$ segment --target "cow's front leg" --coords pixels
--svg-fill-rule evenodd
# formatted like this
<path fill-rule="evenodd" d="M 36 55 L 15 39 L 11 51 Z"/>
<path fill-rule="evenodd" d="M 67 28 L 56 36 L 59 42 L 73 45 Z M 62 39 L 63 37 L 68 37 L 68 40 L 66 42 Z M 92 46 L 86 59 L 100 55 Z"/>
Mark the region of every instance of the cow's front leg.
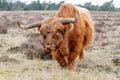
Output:
<path fill-rule="evenodd" d="M 67 66 L 69 70 L 73 70 L 74 68 L 74 60 L 77 58 L 78 54 L 74 52 L 71 52 L 68 58 L 68 66 Z"/>
<path fill-rule="evenodd" d="M 65 60 L 63 55 L 56 51 L 52 51 L 52 57 L 57 60 L 60 65 L 62 68 L 66 68 L 67 67 L 67 63 L 66 60 Z"/>

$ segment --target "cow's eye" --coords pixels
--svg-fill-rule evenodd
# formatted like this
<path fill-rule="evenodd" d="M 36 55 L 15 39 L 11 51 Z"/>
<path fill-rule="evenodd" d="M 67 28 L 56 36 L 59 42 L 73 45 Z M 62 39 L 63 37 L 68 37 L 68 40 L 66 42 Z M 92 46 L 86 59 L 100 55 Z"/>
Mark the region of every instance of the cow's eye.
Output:
<path fill-rule="evenodd" d="M 51 33 L 49 32 L 48 30 L 47 34 Z"/>

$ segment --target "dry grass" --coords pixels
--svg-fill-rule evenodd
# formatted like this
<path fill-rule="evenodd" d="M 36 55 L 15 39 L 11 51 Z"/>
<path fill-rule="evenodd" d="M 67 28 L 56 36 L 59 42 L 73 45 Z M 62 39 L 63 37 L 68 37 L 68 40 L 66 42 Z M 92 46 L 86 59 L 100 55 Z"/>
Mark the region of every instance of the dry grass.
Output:
<path fill-rule="evenodd" d="M 46 55 L 44 51 L 42 53 L 42 47 L 40 44 L 39 40 L 40 40 L 38 33 L 34 30 L 30 30 L 24 31 L 14 26 L 16 26 L 17 25 L 12 26 L 8 29 L 7 34 L 0 34 L 0 80 L 120 80 L 120 29 L 120 21 L 119 23 L 120 17 L 120 13 L 112 12 L 91 12 L 92 14 L 92 19 L 94 20 L 95 26 L 95 38 L 91 44 L 86 50 L 85 55 L 85 59 L 81 61 L 78 59 L 76 59 L 75 70 L 71 71 L 61 69 L 61 68 L 58 63 L 54 60 L 49 60 L 45 58 L 41 60 L 41 56 L 45 55 Z M 8 18 L 9 20 L 14 18 L 16 20 L 19 16 L 19 19 L 23 19 L 23 22 L 27 20 L 28 21 L 33 18 L 36 20 L 34 21 L 38 20 L 38 15 L 43 15 L 42 17 L 44 18 L 50 16 L 51 16 L 56 12 L 37 12 L 33 11 L 33 12 L 1 12 L 0 15 L 4 15 L 4 13 L 6 13 L 7 17 L 8 17 L 10 13 L 12 16 Z M 30 22 L 26 22 L 24 23 L 28 23 Z"/>
<path fill-rule="evenodd" d="M 82 67 L 78 67 L 76 68 L 81 68 L 80 70 L 76 69 L 74 71 L 62 70 L 59 66 L 56 61 L 50 60 L 50 61 L 34 60 L 27 60 L 23 58 L 19 59 L 15 59 L 20 62 L 2 62 L 0 66 L 0 79 L 3 80 L 9 80 L 7 79 L 12 80 L 119 80 L 116 76 L 116 74 L 110 73 L 102 72 L 96 69 L 88 67 L 86 68 Z"/>

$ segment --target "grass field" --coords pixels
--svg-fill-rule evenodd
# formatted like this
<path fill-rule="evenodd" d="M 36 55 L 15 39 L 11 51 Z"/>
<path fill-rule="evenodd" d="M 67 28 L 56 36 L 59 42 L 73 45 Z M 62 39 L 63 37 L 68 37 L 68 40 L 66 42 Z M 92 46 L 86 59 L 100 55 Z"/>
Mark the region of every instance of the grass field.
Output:
<path fill-rule="evenodd" d="M 17 12 L 0 12 L 0 41 L 0 80 L 120 80 L 120 13 L 118 12 L 94 12 L 96 11 L 91 12 L 93 21 L 95 25 L 94 27 L 95 29 L 95 35 L 93 40 L 88 48 L 86 49 L 85 54 L 85 59 L 80 61 L 79 59 L 76 59 L 75 66 L 75 70 L 71 71 L 62 69 L 56 61 L 52 59 L 45 59 L 47 58 L 41 59 L 40 53 L 44 54 L 49 56 L 48 53 L 44 53 L 42 50 L 42 45 L 41 47 L 39 40 L 40 42 L 39 32 L 36 31 L 36 29 L 28 30 L 20 30 L 16 24 L 16 21 L 20 21 L 25 24 L 28 23 L 35 22 L 33 21 L 41 20 L 47 17 L 53 16 L 55 13 L 55 11 L 42 11 L 44 12 L 38 11 L 33 11 L 23 12 L 19 11 Z"/>

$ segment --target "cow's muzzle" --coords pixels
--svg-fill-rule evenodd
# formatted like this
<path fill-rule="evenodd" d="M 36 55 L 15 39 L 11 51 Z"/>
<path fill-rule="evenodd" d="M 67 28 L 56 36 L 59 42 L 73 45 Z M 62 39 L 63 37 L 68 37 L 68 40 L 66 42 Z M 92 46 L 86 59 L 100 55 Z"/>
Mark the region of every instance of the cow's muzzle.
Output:
<path fill-rule="evenodd" d="M 48 50 L 51 49 L 51 45 L 46 45 L 45 48 L 46 49 Z"/>
<path fill-rule="evenodd" d="M 46 45 L 45 48 L 47 50 L 55 50 L 56 48 L 52 45 Z"/>
<path fill-rule="evenodd" d="M 45 46 L 44 49 L 46 52 L 51 52 L 51 48 L 49 46 Z"/>

